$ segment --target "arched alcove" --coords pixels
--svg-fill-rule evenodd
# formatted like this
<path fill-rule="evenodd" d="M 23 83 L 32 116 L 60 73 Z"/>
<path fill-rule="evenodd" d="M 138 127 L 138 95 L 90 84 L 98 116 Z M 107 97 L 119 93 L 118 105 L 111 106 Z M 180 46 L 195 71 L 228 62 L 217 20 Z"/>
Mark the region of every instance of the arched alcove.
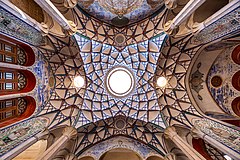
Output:
<path fill-rule="evenodd" d="M 229 3 L 229 0 L 222 0 L 218 1 L 206 0 L 206 2 L 205 2 L 195 11 L 194 16 L 193 18 L 194 22 L 198 22 L 198 23 L 202 22 L 208 18 L 216 12 L 222 8 Z"/>
<path fill-rule="evenodd" d="M 25 87 L 21 90 L 19 91 L 22 93 L 24 93 L 32 91 L 36 85 L 36 79 L 33 73 L 27 70 L 19 70 L 19 74 L 20 73 L 24 75 L 25 78 L 26 76 L 26 83 Z"/>
<path fill-rule="evenodd" d="M 83 157 L 78 160 L 94 160 L 94 158 L 90 156 L 85 156 L 87 157 Z"/>
<path fill-rule="evenodd" d="M 199 138 L 197 139 L 193 138 L 192 140 L 193 148 L 197 151 L 205 158 L 208 160 L 212 160 L 212 159 L 208 153 L 207 152 L 205 145 L 204 140 L 203 140 Z"/>
<path fill-rule="evenodd" d="M 237 48 L 236 46 L 232 52 L 232 56 L 231 54 L 232 58 L 232 59 L 235 63 L 240 65 L 240 45 L 237 46 Z"/>
<path fill-rule="evenodd" d="M 33 90 L 36 84 L 36 79 L 33 73 L 27 70 L 21 70 L 4 68 L 0 68 L 0 87 L 1 93 L 0 91 L 0 96 L 3 95 L 14 94 L 21 93 L 25 93 L 29 92 Z"/>
<path fill-rule="evenodd" d="M 114 149 L 113 149 L 109 151 L 108 151 L 101 156 L 99 160 L 127 160 L 125 159 L 130 160 L 143 160 L 138 154 L 131 150 L 122 148 L 116 148 Z"/>
<path fill-rule="evenodd" d="M 147 160 L 163 160 L 163 158 L 156 156 L 151 156 L 146 159 Z"/>
<path fill-rule="evenodd" d="M 31 66 L 34 64 L 35 60 L 35 55 L 33 49 L 28 45 L 15 40 L 0 34 L 1 37 L 0 42 L 0 62 L 8 63 L 13 64 L 24 66 Z"/>
<path fill-rule="evenodd" d="M 240 71 L 239 71 L 235 73 L 232 78 L 232 84 L 235 89 L 239 91 L 240 91 Z"/>
<path fill-rule="evenodd" d="M 17 122 L 27 118 L 31 116 L 34 112 L 36 108 L 36 102 L 34 98 L 29 96 L 25 96 L 27 97 L 15 98 L 11 99 L 3 100 L 0 101 L 0 128 Z"/>
<path fill-rule="evenodd" d="M 240 97 L 236 97 L 232 102 L 232 107 L 233 111 L 236 115 L 240 117 Z"/>
<path fill-rule="evenodd" d="M 193 148 L 197 151 L 207 160 L 224 159 L 226 158 L 223 156 L 227 155 L 221 151 L 217 147 L 210 144 L 206 141 L 201 138 L 193 138 L 192 140 L 193 144 Z"/>

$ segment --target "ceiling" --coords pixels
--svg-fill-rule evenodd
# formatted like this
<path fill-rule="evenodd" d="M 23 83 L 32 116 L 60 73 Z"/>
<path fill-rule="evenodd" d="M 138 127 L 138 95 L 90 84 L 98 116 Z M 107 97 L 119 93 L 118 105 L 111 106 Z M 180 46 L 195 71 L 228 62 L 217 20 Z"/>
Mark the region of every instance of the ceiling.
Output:
<path fill-rule="evenodd" d="M 174 34 L 167 34 L 163 31 L 168 19 L 173 19 L 179 12 L 186 2 L 181 3 L 178 8 L 170 10 L 166 8 L 163 1 L 145 0 L 142 6 L 136 10 L 124 16 L 129 22 L 121 26 L 114 24 L 112 20 L 117 16 L 102 8 L 96 1 L 87 6 L 80 0 L 75 8 L 67 8 L 60 2 L 52 0 L 53 3 L 65 18 L 74 22 L 77 32 L 73 35 L 62 27 L 54 18 L 44 12 L 44 23 L 49 33 L 44 34 L 18 19 L 10 16 L 14 26 L 22 25 L 22 36 L 12 28 L 9 32 L 12 36 L 33 45 L 36 55 L 43 55 L 45 62 L 43 72 L 47 75 L 43 79 L 50 82 L 52 86 L 45 86 L 44 91 L 39 92 L 36 88 L 34 93 L 40 97 L 45 93 L 41 103 L 38 107 L 33 117 L 43 121 L 42 125 L 50 130 L 64 126 L 74 126 L 78 132 L 74 153 L 80 157 L 87 149 L 95 146 L 103 141 L 108 142 L 110 138 L 120 136 L 131 139 L 122 141 L 140 142 L 158 154 L 163 156 L 167 154 L 163 133 L 168 126 L 183 126 L 187 128 L 191 128 L 196 119 L 201 119 L 204 114 L 216 112 L 230 119 L 237 118 L 231 108 L 231 101 L 239 95 L 234 88 L 230 86 L 234 94 L 227 103 L 222 103 L 217 94 L 228 85 L 231 85 L 231 79 L 224 78 L 224 82 L 221 88 L 212 87 L 211 78 L 222 73 L 227 77 L 239 69 L 239 65 L 235 64 L 226 69 L 219 64 L 224 60 L 224 64 L 231 63 L 231 58 L 226 56 L 232 53 L 235 45 L 239 43 L 234 37 L 239 25 L 234 22 L 235 30 L 229 30 L 229 25 L 232 19 L 236 19 L 236 13 L 229 13 L 227 20 L 212 22 L 211 26 L 204 27 L 198 34 L 193 34 L 190 25 L 194 24 L 193 19 L 189 18 L 179 26 Z M 122 67 L 128 70 L 134 77 L 134 86 L 131 92 L 123 96 L 116 96 L 109 92 L 106 83 L 107 75 L 116 67 Z M 73 85 L 75 76 L 82 76 L 85 81 L 85 85 L 79 89 Z M 159 87 L 156 80 L 160 77 L 165 77 L 168 82 L 166 86 Z M 234 39 L 223 47 L 219 47 L 224 32 L 224 40 L 230 37 Z M 230 69 L 234 69 L 228 73 L 221 71 Z M 217 45 L 209 46 L 215 40 Z M 152 9 L 151 2 L 157 4 Z M 8 30 L 6 26 L 1 29 Z M 207 56 L 211 57 L 206 61 Z M 40 77 L 36 72 L 36 76 Z M 220 53 L 223 53 L 221 58 Z"/>
<path fill-rule="evenodd" d="M 143 0 L 143 2 L 141 6 L 135 10 L 125 15 L 124 15 L 123 19 L 118 19 L 116 15 L 108 11 L 101 6 L 97 0 L 94 0 L 92 4 L 91 3 L 91 2 L 86 5 L 86 1 L 79 1 L 78 3 L 79 9 L 84 11 L 84 13 L 93 17 L 94 17 L 100 21 L 105 22 L 109 24 L 122 27 L 128 25 L 142 20 L 148 17 L 158 13 L 162 11 L 164 8 L 164 4 L 162 0 L 153 1 L 151 0 Z"/>

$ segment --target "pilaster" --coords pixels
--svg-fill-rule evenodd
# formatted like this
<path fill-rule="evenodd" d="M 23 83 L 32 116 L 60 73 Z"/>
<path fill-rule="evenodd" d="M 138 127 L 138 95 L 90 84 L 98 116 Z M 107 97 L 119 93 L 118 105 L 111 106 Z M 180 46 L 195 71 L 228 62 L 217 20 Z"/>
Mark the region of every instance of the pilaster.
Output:
<path fill-rule="evenodd" d="M 175 143 L 178 148 L 182 150 L 182 151 L 189 159 L 194 160 L 205 160 L 205 158 L 200 154 L 191 146 L 186 142 L 177 134 L 176 130 L 173 126 L 169 126 L 171 127 L 166 128 L 165 133 L 164 131 L 165 137 L 170 139 Z"/>

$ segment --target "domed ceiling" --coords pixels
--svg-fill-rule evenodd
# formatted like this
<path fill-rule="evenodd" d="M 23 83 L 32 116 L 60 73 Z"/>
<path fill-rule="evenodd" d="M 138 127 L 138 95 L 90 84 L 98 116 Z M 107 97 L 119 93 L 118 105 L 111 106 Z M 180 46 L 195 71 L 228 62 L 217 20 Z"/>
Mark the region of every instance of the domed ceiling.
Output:
<path fill-rule="evenodd" d="M 113 137 L 121 135 L 137 140 L 147 145 L 163 156 L 167 154 L 164 143 L 164 130 L 169 126 L 179 125 L 190 128 L 194 126 L 200 128 L 202 123 L 209 126 L 220 123 L 208 119 L 204 119 L 190 93 L 189 80 L 192 65 L 196 62 L 194 58 L 205 48 L 206 44 L 213 41 L 218 40 L 222 33 L 218 32 L 220 28 L 224 28 L 225 34 L 234 33 L 237 29 L 229 31 L 227 27 L 222 26 L 222 23 L 212 22 L 211 27 L 205 28 L 195 35 L 188 33 L 179 37 L 165 34 L 163 31 L 163 26 L 167 18 L 166 12 L 160 12 L 164 10 L 163 0 L 144 0 L 140 7 L 120 18 L 116 15 L 107 11 L 99 5 L 99 0 L 84 0 L 78 2 L 78 6 L 73 8 L 66 8 L 61 4 L 57 8 L 66 18 L 72 24 L 76 24 L 67 29 L 61 28 L 61 24 L 57 24 L 57 18 L 53 18 L 46 22 L 49 27 L 48 34 L 43 37 L 44 41 L 41 45 L 37 46 L 38 52 L 43 55 L 51 68 L 55 80 L 54 87 L 49 93 L 48 98 L 43 105 L 39 106 L 39 110 L 34 116 L 41 120 L 45 120 L 44 124 L 49 129 L 53 129 L 59 126 L 72 126 L 77 129 L 78 135 L 74 152 L 78 157 L 89 147 Z M 108 78 L 116 72 L 112 71 L 123 71 L 130 76 L 131 86 L 119 94 L 111 91 L 110 80 L 108 85 Z M 119 20 L 124 19 L 130 21 L 117 27 L 120 27 L 140 21 L 146 18 L 146 21 L 129 27 L 121 28 L 113 27 L 104 23 L 112 24 L 114 18 Z M 81 88 L 74 86 L 75 77 L 81 76 L 84 80 L 84 84 Z M 159 86 L 157 81 L 159 77 L 165 77 L 166 83 L 164 87 Z M 208 133 L 212 133 L 208 127 L 206 130 L 202 129 L 201 132 Z M 30 42 L 36 39 L 25 40 L 26 35 L 22 40 Z M 239 133 L 232 128 L 231 133 Z M 194 80 L 200 83 L 202 81 L 195 78 Z M 226 139 L 218 139 L 219 143 Z M 230 19 L 224 24 L 230 24 Z M 238 148 L 233 143 L 232 148 Z M 29 25 L 22 22 L 18 24 Z M 69 36 L 75 30 L 74 35 Z M 17 144 L 21 143 L 19 138 Z M 21 20 L 16 18 L 16 22 Z M 24 30 L 29 28 L 23 27 Z M 35 45 L 39 43 L 31 43 Z"/>
<path fill-rule="evenodd" d="M 118 18 L 118 16 L 108 11 L 100 5 L 98 1 L 96 0 L 89 0 L 85 1 L 79 1 L 78 4 L 79 9 L 84 11 L 91 16 L 95 17 L 96 18 L 101 21 L 120 27 L 137 22 L 142 20 L 150 16 L 163 10 L 164 8 L 164 4 L 162 0 L 143 0 L 143 2 L 141 5 L 141 6 L 127 14 L 124 15 L 123 18 Z"/>

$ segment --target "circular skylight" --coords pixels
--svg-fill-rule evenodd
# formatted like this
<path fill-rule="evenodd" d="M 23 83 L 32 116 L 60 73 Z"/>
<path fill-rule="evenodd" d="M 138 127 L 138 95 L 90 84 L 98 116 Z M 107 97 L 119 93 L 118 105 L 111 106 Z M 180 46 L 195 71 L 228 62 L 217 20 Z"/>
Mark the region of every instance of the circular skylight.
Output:
<path fill-rule="evenodd" d="M 164 77 L 158 77 L 157 81 L 157 85 L 162 88 L 163 86 L 164 88 L 167 84 L 167 79 Z"/>
<path fill-rule="evenodd" d="M 106 85 L 109 92 L 113 95 L 118 97 L 122 97 L 128 95 L 132 90 L 134 86 L 134 79 L 132 73 L 127 69 L 123 67 L 116 67 L 107 74 Z"/>
<path fill-rule="evenodd" d="M 79 88 L 83 87 L 85 82 L 84 83 L 84 78 L 81 76 L 76 76 L 74 79 L 74 86 L 78 88 Z"/>

